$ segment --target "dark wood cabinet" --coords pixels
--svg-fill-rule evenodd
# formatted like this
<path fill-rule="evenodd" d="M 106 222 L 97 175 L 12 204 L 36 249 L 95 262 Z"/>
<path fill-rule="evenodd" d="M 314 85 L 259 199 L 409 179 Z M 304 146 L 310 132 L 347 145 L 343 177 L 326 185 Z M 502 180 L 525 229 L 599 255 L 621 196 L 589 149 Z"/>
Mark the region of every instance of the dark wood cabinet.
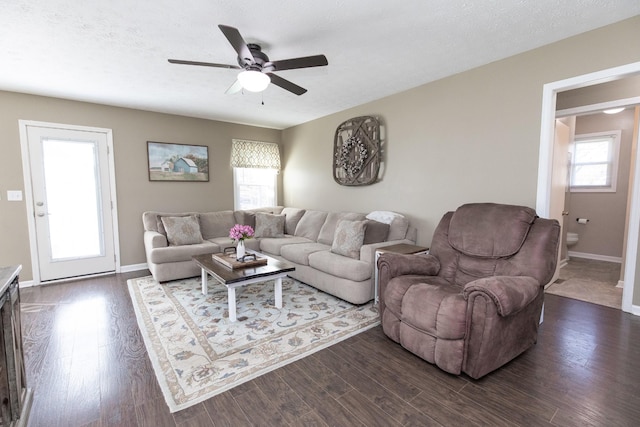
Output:
<path fill-rule="evenodd" d="M 32 400 L 32 391 L 27 387 L 23 352 L 20 313 L 20 296 L 18 278 L 22 266 L 13 266 L 0 269 L 0 426 L 7 427 L 27 426 L 28 416 Z"/>

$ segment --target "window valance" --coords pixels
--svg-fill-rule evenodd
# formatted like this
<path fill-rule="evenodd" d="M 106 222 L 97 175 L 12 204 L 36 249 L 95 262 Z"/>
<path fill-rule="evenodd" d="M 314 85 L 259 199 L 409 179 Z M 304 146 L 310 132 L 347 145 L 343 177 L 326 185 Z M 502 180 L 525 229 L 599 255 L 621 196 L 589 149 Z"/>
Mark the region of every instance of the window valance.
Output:
<path fill-rule="evenodd" d="M 231 166 L 241 168 L 252 168 L 273 169 L 280 170 L 281 166 L 279 148 L 278 144 L 272 143 L 232 139 Z"/>

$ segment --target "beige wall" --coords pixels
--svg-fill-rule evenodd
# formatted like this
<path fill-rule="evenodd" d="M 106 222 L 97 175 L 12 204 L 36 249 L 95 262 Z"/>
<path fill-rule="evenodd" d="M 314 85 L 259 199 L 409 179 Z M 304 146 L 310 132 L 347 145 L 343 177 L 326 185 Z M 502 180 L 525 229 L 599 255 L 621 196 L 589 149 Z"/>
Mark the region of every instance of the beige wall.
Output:
<path fill-rule="evenodd" d="M 615 257 L 622 257 L 623 249 L 630 168 L 631 151 L 634 127 L 634 109 L 630 108 L 616 115 L 608 115 L 600 113 L 576 117 L 576 135 L 617 130 L 621 130 L 621 135 L 616 192 L 604 192 L 596 193 L 576 192 L 570 193 L 568 208 L 569 212 L 568 231 L 579 233 L 579 242 L 570 248 L 570 251 Z M 588 223 L 583 225 L 576 222 L 577 217 L 590 219 Z"/>
<path fill-rule="evenodd" d="M 0 91 L 0 145 L 3 155 L 0 171 L 0 265 L 23 264 L 21 280 L 30 280 L 32 275 L 25 202 L 7 202 L 6 190 L 24 190 L 22 165 L 18 123 L 19 119 L 113 129 L 121 264 L 127 266 L 146 262 L 143 248 L 141 214 L 147 210 L 182 211 L 186 210 L 203 211 L 233 209 L 233 184 L 232 170 L 229 165 L 231 138 L 240 138 L 280 143 L 281 131 L 269 129 L 85 103 Z M 209 146 L 210 170 L 210 181 L 206 183 L 164 182 L 152 182 L 148 181 L 146 144 L 148 140 L 154 141 L 204 145 Z"/>
<path fill-rule="evenodd" d="M 353 210 L 365 212 L 374 209 L 391 209 L 408 215 L 419 230 L 417 242 L 428 245 L 434 229 L 443 213 L 467 202 L 481 201 L 502 202 L 535 206 L 536 198 L 542 93 L 544 84 L 616 66 L 640 61 L 640 16 L 593 31 L 360 106 L 285 130 L 282 137 L 286 152 L 284 173 L 285 205 L 313 208 Z M 342 187 L 332 180 L 333 135 L 337 126 L 346 119 L 361 115 L 376 115 L 384 123 L 385 169 L 381 181 L 368 187 Z"/>
<path fill-rule="evenodd" d="M 566 91 L 558 94 L 556 104 L 557 110 L 580 107 L 628 98 L 640 97 L 640 75 L 638 75 L 582 88 Z"/>

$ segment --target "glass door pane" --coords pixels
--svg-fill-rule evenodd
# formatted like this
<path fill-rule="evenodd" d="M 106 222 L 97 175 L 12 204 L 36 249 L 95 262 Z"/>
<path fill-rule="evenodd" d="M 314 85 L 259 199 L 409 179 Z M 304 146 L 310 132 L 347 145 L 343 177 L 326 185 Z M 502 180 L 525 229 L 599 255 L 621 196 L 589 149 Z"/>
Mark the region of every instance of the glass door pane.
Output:
<path fill-rule="evenodd" d="M 101 230 L 102 224 L 100 186 L 98 168 L 97 143 L 93 141 L 69 141 L 53 139 L 43 139 L 42 142 L 47 214 L 50 242 L 51 260 L 54 261 L 101 256 L 105 253 Z"/>

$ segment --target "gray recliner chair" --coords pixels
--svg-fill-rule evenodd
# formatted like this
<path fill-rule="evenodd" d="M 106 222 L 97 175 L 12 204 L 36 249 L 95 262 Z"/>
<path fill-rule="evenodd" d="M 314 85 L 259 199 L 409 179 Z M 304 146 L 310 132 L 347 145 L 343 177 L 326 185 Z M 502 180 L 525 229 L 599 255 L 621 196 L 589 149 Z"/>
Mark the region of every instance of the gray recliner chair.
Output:
<path fill-rule="evenodd" d="M 405 255 L 385 253 L 379 258 L 380 312 L 384 333 L 410 351 L 447 372 L 458 375 L 462 372 L 477 379 L 498 368 L 522 353 L 536 342 L 544 294 L 544 286 L 552 279 L 556 266 L 560 228 L 557 221 L 539 218 L 533 209 L 520 206 L 481 203 L 463 205 L 455 211 L 445 214 L 435 231 L 429 255 Z"/>

